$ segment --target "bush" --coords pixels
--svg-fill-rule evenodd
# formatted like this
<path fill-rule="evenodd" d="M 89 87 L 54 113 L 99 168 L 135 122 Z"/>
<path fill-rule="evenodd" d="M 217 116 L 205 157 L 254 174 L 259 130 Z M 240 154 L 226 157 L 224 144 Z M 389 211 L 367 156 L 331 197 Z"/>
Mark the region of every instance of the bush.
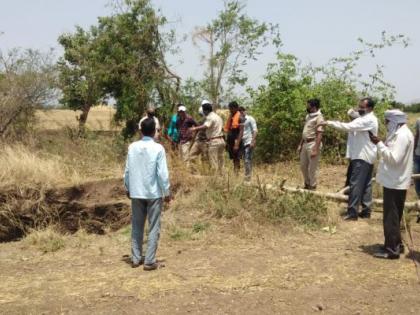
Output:
<path fill-rule="evenodd" d="M 331 69 L 319 69 L 301 66 L 295 56 L 279 54 L 277 64 L 271 64 L 265 77 L 267 84 L 255 90 L 250 92 L 253 104 L 252 109 L 252 114 L 258 122 L 259 133 L 256 154 L 257 159 L 267 162 L 289 159 L 296 155 L 296 150 L 300 141 L 306 113 L 306 101 L 311 98 L 319 98 L 321 102 L 321 109 L 325 119 L 347 121 L 347 110 L 356 106 L 363 95 L 356 90 L 357 83 L 337 76 Z M 347 134 L 328 127 L 323 137 L 324 151 L 335 160 L 344 154 L 346 145 Z M 382 101 L 377 104 L 375 111 L 380 119 L 385 108 L 389 106 L 387 101 Z"/>

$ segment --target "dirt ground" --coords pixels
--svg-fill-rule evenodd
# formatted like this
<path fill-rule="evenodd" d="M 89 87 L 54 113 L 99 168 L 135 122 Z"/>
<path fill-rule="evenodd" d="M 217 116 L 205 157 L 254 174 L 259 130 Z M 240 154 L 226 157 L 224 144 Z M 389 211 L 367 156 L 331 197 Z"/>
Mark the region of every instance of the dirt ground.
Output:
<path fill-rule="evenodd" d="M 164 212 L 162 233 L 158 257 L 167 266 L 154 272 L 145 272 L 141 268 L 133 269 L 127 262 L 130 251 L 130 226 L 101 235 L 93 234 L 77 234 L 65 236 L 67 246 L 58 251 L 43 253 L 24 240 L 14 242 L 0 243 L 0 313 L 7 314 L 157 314 L 184 314 L 188 313 L 219 314 L 309 314 L 319 312 L 330 314 L 416 314 L 420 308 L 419 292 L 420 287 L 412 259 L 404 257 L 396 261 L 377 260 L 371 256 L 383 239 L 380 213 L 374 213 L 373 219 L 347 223 L 338 220 L 333 232 L 280 225 L 253 225 L 235 220 L 217 219 L 210 217 L 208 213 L 185 209 L 174 210 L 170 208 Z M 342 176 L 346 167 L 323 168 L 321 175 L 321 189 L 331 190 L 334 176 Z M 87 185 L 80 199 L 88 205 L 98 203 L 97 192 L 92 185 Z M 288 170 L 289 184 L 299 184 L 299 179 L 296 166 L 282 165 Z M 420 225 L 413 224 L 413 241 L 420 240 Z M 338 215 L 345 205 L 329 204 L 331 211 Z M 109 187 L 104 190 L 111 198 L 117 198 L 112 192 L 120 191 Z M 206 228 L 194 229 L 196 222 L 207 222 Z M 176 233 L 175 226 L 189 233 Z M 417 251 L 414 258 L 419 259 L 420 255 Z"/>

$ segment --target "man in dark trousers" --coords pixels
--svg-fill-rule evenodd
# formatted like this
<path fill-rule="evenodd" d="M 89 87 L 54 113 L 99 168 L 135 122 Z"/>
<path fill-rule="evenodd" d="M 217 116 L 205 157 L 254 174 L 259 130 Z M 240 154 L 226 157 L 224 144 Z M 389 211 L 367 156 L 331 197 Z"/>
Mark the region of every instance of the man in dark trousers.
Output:
<path fill-rule="evenodd" d="M 378 137 L 371 134 L 371 141 L 377 146 L 380 156 L 380 160 L 376 179 L 383 187 L 383 223 L 385 240 L 384 245 L 381 251 L 374 254 L 374 257 L 388 259 L 398 259 L 400 255 L 404 250 L 401 237 L 400 227 L 406 196 L 407 189 L 410 188 L 413 165 L 414 137 L 407 125 L 407 115 L 399 110 L 389 110 L 385 112 L 385 122 L 387 129 L 387 138 L 383 143 Z"/>
<path fill-rule="evenodd" d="M 370 218 L 371 214 L 372 198 L 372 183 L 373 165 L 377 158 L 377 147 L 370 141 L 369 132 L 376 136 L 378 132 L 378 121 L 374 113 L 374 101 L 370 98 L 364 98 L 359 103 L 359 117 L 350 122 L 326 121 L 320 125 L 330 126 L 348 133 L 353 131 L 353 137 L 351 145 L 349 148 L 349 157 L 351 161 L 350 189 L 347 213 L 344 217 L 344 220 L 356 220 L 359 218 Z M 360 202 L 362 206 L 362 211 L 358 214 L 358 209 Z"/>
<path fill-rule="evenodd" d="M 227 134 L 227 150 L 229 154 L 230 159 L 233 160 L 234 168 L 235 173 L 238 173 L 240 168 L 240 161 L 242 153 L 243 148 L 242 137 L 243 139 L 244 124 L 245 118 L 240 112 L 238 103 L 235 101 L 231 101 L 228 106 L 230 113 L 230 115 L 225 125 L 224 130 Z"/>

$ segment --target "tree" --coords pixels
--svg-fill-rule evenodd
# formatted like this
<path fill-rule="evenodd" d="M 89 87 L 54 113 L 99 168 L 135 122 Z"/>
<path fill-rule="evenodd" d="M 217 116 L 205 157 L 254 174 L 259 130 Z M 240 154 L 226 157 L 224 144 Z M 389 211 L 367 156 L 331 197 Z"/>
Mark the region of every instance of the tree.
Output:
<path fill-rule="evenodd" d="M 149 0 L 126 0 L 116 2 L 118 11 L 109 17 L 100 17 L 98 25 L 97 53 L 107 70 L 104 80 L 105 90 L 117 101 L 116 106 L 117 110 L 115 118 L 117 122 L 125 121 L 124 136 L 130 136 L 136 131 L 138 122 L 149 103 L 160 104 L 164 110 L 171 106 L 177 101 L 181 78 L 170 70 L 165 59 L 165 54 L 170 52 L 176 35 L 173 31 L 165 32 L 161 29 L 167 23 L 166 18 L 156 12 Z"/>
<path fill-rule="evenodd" d="M 227 89 L 232 89 L 236 84 L 243 85 L 247 82 L 247 77 L 242 68 L 247 65 L 249 60 L 256 60 L 257 56 L 261 53 L 260 49 L 268 44 L 268 35 L 276 33 L 273 42 L 277 47 L 282 43 L 279 38 L 277 25 L 272 25 L 265 23 L 261 23 L 257 20 L 251 18 L 243 13 L 245 6 L 242 2 L 236 0 L 224 2 L 224 8 L 215 19 L 205 26 L 201 27 L 197 27 L 193 34 L 193 43 L 198 46 L 203 43 L 207 48 L 209 52 L 201 57 L 207 66 L 207 71 L 205 75 L 205 81 L 206 91 L 210 97 L 213 104 L 219 104 L 221 94 L 225 91 L 222 85 L 226 84 Z"/>
<path fill-rule="evenodd" d="M 105 98 L 105 94 L 102 79 L 106 70 L 105 66 L 98 58 L 96 46 L 97 42 L 97 30 L 92 26 L 90 31 L 85 31 L 80 27 L 76 27 L 76 31 L 72 34 L 64 34 L 59 37 L 58 41 L 64 49 L 64 56 L 58 62 L 60 85 L 62 93 L 61 103 L 74 110 L 81 110 L 81 114 L 77 118 L 79 122 L 79 132 L 83 133 L 90 109 L 95 105 Z"/>
<path fill-rule="evenodd" d="M 49 105 L 56 100 L 57 96 L 56 81 L 57 78 L 56 71 L 53 61 L 53 55 L 52 51 L 45 53 L 35 50 L 30 49 L 26 50 L 12 49 L 5 54 L 0 50 L 0 137 L 4 139 L 9 136 L 24 134 L 30 127 L 35 120 L 35 112 L 36 108 Z"/>

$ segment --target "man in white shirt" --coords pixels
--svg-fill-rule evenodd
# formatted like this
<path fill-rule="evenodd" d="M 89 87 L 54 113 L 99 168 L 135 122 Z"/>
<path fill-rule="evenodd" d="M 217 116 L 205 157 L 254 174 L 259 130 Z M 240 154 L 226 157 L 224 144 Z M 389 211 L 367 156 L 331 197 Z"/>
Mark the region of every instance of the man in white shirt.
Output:
<path fill-rule="evenodd" d="M 349 157 L 351 161 L 350 189 L 349 196 L 347 213 L 344 217 L 344 220 L 357 220 L 358 217 L 365 218 L 370 218 L 371 214 L 372 196 L 372 180 L 373 166 L 377 156 L 377 147 L 370 141 L 369 134 L 370 131 L 376 137 L 378 132 L 378 121 L 373 112 L 375 103 L 371 98 L 364 98 L 359 103 L 359 117 L 350 122 L 346 123 L 337 121 L 327 121 L 320 124 L 330 126 L 346 132 L 353 132 L 353 136 L 349 150 Z M 359 215 L 358 209 L 360 202 L 362 206 L 362 210 Z"/>
<path fill-rule="evenodd" d="M 387 138 L 383 143 L 377 136 L 371 135 L 371 141 L 377 146 L 381 160 L 378 169 L 376 179 L 383 187 L 383 222 L 385 241 L 382 251 L 374 254 L 375 258 L 398 259 L 400 254 L 403 250 L 400 228 L 400 223 L 402 218 L 407 189 L 410 188 L 413 164 L 414 138 L 412 133 L 406 124 L 407 120 L 407 115 L 399 110 L 389 110 L 385 112 L 385 123 L 387 127 Z"/>
<path fill-rule="evenodd" d="M 352 148 L 353 137 L 354 139 L 354 132 L 352 131 L 348 133 L 346 147 L 346 159 L 349 159 L 349 163 L 346 175 L 346 178 L 345 187 L 349 187 L 350 185 L 351 169 L 350 150 L 351 146 Z M 358 111 L 352 108 L 353 109 L 349 109 L 347 113 L 351 120 L 353 120 L 359 117 L 360 117 Z"/>
<path fill-rule="evenodd" d="M 153 118 L 145 118 L 141 124 L 141 131 L 143 135 L 142 139 L 133 143 L 129 146 L 124 176 L 124 182 L 127 194 L 131 200 L 132 208 L 132 233 L 131 237 L 132 255 L 132 267 L 135 268 L 144 263 L 144 270 L 156 270 L 159 266 L 156 260 L 156 253 L 160 232 L 160 221 L 162 206 L 162 201 L 170 202 L 170 188 L 168 171 L 165 151 L 162 145 L 157 143 L 152 139 L 156 131 L 155 123 Z M 143 258 L 143 241 L 144 227 L 147 216 L 149 227 L 148 244 L 145 258 Z"/>
<path fill-rule="evenodd" d="M 252 116 L 248 115 L 244 107 L 240 106 L 239 110 L 245 119 L 244 125 L 244 129 L 242 139 L 244 147 L 244 156 L 245 176 L 245 180 L 250 180 L 252 173 L 252 154 L 254 149 L 256 145 L 256 137 L 258 132 L 257 125 L 255 120 Z"/>
<path fill-rule="evenodd" d="M 139 127 L 139 130 L 141 130 L 141 124 L 145 119 L 149 118 L 153 118 L 155 123 L 156 131 L 154 137 L 153 137 L 156 142 L 160 142 L 160 137 L 161 129 L 159 121 L 157 117 L 156 116 L 156 112 L 155 107 L 151 106 L 148 107 L 148 108 L 145 116 L 140 119 L 138 127 Z"/>

